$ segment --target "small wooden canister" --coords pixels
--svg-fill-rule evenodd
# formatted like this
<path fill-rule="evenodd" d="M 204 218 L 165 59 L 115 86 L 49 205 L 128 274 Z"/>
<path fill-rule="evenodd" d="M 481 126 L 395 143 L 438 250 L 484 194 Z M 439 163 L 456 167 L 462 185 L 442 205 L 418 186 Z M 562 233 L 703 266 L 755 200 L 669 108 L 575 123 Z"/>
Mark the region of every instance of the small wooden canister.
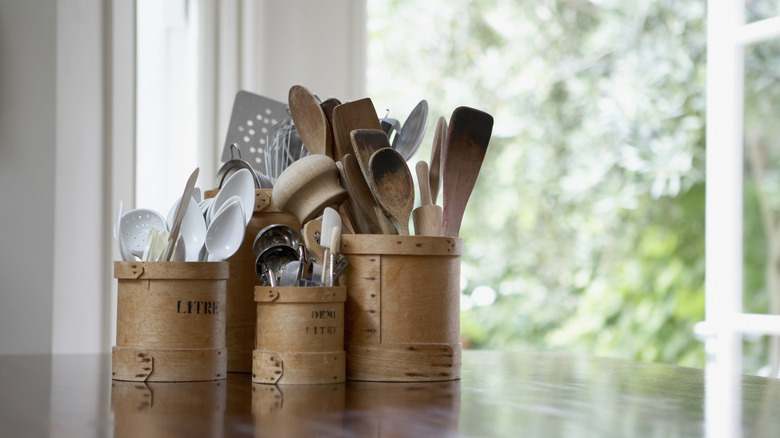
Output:
<path fill-rule="evenodd" d="M 226 378 L 225 317 L 225 295 L 229 265 L 225 262 L 126 262 L 114 262 L 114 275 L 118 280 L 117 322 L 116 345 L 112 350 L 112 377 L 117 380 L 160 382 L 217 380 Z"/>
<path fill-rule="evenodd" d="M 257 304 L 257 337 L 253 360 L 252 382 L 267 384 L 326 384 L 345 382 L 344 321 L 344 305 L 347 290 L 343 287 L 277 287 L 257 286 L 255 290 L 255 300 Z"/>
<path fill-rule="evenodd" d="M 255 258 L 252 246 L 257 233 L 269 225 L 278 224 L 290 225 L 295 231 L 302 228 L 294 215 L 280 211 L 272 202 L 272 189 L 256 189 L 254 211 L 246 230 L 245 238 L 240 248 L 227 261 L 230 265 L 230 276 L 227 283 L 226 344 L 228 352 L 227 372 L 243 372 L 248 373 L 252 371 L 252 355 L 255 339 L 255 307 L 253 299 L 254 287 L 262 284 L 255 274 Z M 220 190 L 211 190 L 204 193 L 206 198 L 214 197 Z"/>
<path fill-rule="evenodd" d="M 341 253 L 347 257 L 349 264 L 338 280 L 347 287 L 345 342 L 347 357 L 347 379 L 373 381 L 438 381 L 459 379 L 461 370 L 460 318 L 460 258 L 463 246 L 463 239 L 448 237 L 378 235 L 345 235 L 341 239 Z"/>

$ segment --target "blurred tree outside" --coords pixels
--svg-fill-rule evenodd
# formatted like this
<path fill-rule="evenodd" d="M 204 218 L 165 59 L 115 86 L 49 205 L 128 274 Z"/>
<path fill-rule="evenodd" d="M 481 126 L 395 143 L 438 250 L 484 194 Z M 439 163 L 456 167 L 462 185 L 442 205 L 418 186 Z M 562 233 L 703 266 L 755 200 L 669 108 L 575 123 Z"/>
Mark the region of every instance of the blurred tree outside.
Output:
<path fill-rule="evenodd" d="M 430 116 L 426 140 L 410 163 L 428 159 L 436 119 L 462 105 L 483 109 L 495 117 L 494 135 L 460 232 L 464 240 L 461 330 L 472 348 L 551 349 L 692 366 L 704 366 L 704 346 L 693 337 L 693 324 L 704 319 L 704 202 L 706 3 L 698 0 L 665 0 L 628 2 L 621 0 L 428 0 L 369 0 L 368 95 L 402 122 L 420 98 L 429 100 Z"/>

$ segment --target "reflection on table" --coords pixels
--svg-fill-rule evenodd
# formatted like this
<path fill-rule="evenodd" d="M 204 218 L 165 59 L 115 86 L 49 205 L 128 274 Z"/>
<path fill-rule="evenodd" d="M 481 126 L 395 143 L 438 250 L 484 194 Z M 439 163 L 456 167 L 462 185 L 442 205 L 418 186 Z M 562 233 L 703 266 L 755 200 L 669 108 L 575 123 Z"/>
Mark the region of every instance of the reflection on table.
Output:
<path fill-rule="evenodd" d="M 225 381 L 170 383 L 144 383 L 111 381 L 109 355 L 43 356 L 0 356 L 0 436 L 122 437 L 203 436 L 215 437 L 326 436 L 367 437 L 434 436 L 575 436 L 579 437 L 672 436 L 733 436 L 706 407 L 711 400 L 732 401 L 728 405 L 735 407 L 742 436 L 780 436 L 780 380 L 737 375 L 734 386 L 709 386 L 710 374 L 700 369 L 546 352 L 502 352 L 464 351 L 462 380 L 420 383 L 347 382 L 342 384 L 285 386 L 252 384 L 250 374 L 229 374 Z"/>

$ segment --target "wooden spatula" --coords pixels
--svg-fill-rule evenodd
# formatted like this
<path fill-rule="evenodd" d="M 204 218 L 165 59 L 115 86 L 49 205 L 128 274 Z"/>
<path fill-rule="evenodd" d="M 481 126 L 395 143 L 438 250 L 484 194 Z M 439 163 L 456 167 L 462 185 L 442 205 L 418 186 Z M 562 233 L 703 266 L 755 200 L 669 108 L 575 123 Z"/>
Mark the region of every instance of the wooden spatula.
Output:
<path fill-rule="evenodd" d="M 434 136 L 431 155 L 429 171 L 429 182 L 431 197 L 431 203 L 436 205 L 441 183 L 440 177 L 441 169 L 441 151 L 446 140 L 447 128 L 447 123 L 444 116 L 440 116 L 438 120 L 436 130 Z"/>
<path fill-rule="evenodd" d="M 339 161 L 346 153 L 353 153 L 350 135 L 351 131 L 357 129 L 372 129 L 381 130 L 381 125 L 374 106 L 370 98 L 366 98 L 337 105 L 333 110 L 333 124 L 332 128 L 334 139 L 334 160 Z"/>
<path fill-rule="evenodd" d="M 452 114 L 442 155 L 443 225 L 443 236 L 458 237 L 466 206 L 471 193 L 475 185 L 488 145 L 492 133 L 493 117 L 485 112 L 470 107 L 457 107 Z"/>

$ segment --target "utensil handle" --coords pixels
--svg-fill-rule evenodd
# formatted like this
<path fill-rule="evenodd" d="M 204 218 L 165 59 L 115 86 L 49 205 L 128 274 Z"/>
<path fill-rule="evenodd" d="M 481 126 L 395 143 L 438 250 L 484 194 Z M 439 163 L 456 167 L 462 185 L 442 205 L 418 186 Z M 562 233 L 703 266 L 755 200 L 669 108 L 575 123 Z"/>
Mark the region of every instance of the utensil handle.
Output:
<path fill-rule="evenodd" d="M 193 193 L 199 172 L 199 168 L 196 168 L 190 176 L 185 187 L 183 194 L 178 206 L 165 250 L 163 252 L 162 261 L 170 261 L 176 241 L 178 238 L 180 227 Z"/>
<path fill-rule="evenodd" d="M 421 200 L 421 205 L 432 205 L 432 200 L 431 193 L 429 183 L 429 172 L 427 163 L 422 160 L 417 162 L 415 170 L 416 170 Z"/>

